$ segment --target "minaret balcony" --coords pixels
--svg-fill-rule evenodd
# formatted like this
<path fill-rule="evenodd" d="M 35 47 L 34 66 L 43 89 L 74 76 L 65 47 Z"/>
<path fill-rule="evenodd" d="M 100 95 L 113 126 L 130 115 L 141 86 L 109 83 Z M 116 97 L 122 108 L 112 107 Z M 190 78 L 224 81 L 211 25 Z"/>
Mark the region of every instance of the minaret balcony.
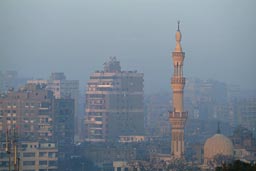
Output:
<path fill-rule="evenodd" d="M 172 119 L 172 118 L 174 119 L 183 118 L 181 119 L 186 119 L 188 116 L 188 112 L 169 112 L 169 118 Z"/>
<path fill-rule="evenodd" d="M 171 80 L 171 84 L 185 84 L 185 78 L 183 77 L 173 77 Z"/>
<path fill-rule="evenodd" d="M 175 57 L 185 57 L 185 53 L 183 52 L 172 52 L 172 56 Z"/>

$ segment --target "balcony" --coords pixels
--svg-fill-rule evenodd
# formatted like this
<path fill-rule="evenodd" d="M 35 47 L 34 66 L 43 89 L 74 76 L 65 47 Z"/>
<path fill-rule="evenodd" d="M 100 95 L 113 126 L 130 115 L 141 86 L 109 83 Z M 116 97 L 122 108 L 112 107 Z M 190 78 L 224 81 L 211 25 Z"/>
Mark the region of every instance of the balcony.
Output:
<path fill-rule="evenodd" d="M 170 112 L 169 115 L 170 119 L 173 118 L 173 119 L 178 118 L 176 119 L 181 118 L 182 118 L 186 119 L 188 116 L 188 112 Z"/>
<path fill-rule="evenodd" d="M 175 57 L 185 57 L 185 53 L 183 52 L 172 52 L 172 56 Z"/>
<path fill-rule="evenodd" d="M 180 77 L 176 78 L 178 77 L 173 77 L 171 80 L 171 84 L 185 84 L 185 78 L 184 77 Z"/>

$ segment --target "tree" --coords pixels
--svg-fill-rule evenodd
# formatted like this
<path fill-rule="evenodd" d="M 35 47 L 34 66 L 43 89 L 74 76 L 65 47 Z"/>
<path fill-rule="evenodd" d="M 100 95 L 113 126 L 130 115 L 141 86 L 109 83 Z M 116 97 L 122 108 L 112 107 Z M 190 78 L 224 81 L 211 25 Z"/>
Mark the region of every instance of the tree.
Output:
<path fill-rule="evenodd" d="M 223 166 L 216 167 L 215 170 L 216 171 L 256 171 L 256 163 L 247 163 L 239 160 L 235 160 L 234 162 L 227 164 L 229 163 L 225 163 L 221 165 Z"/>

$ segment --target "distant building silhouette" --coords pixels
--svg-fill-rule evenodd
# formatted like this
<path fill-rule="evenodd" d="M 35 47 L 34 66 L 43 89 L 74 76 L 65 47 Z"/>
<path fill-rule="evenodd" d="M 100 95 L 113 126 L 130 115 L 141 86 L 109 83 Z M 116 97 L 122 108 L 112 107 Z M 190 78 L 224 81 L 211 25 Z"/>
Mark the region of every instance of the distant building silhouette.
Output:
<path fill-rule="evenodd" d="M 72 147 L 74 144 L 74 139 L 75 131 L 74 120 L 75 116 L 74 111 L 74 99 L 55 99 L 54 102 L 54 115 L 53 119 L 54 123 L 53 127 L 54 133 L 54 142 L 56 142 L 58 146 L 58 151 L 59 151 L 58 155 L 60 161 L 67 158 L 70 157 L 73 151 Z"/>
<path fill-rule="evenodd" d="M 17 71 L 9 70 L 8 70 L 4 72 L 0 70 L 0 92 L 3 92 L 1 93 L 8 91 L 10 89 L 16 89 L 20 86 L 26 83 L 27 79 L 25 78 L 19 77 L 18 73 Z"/>

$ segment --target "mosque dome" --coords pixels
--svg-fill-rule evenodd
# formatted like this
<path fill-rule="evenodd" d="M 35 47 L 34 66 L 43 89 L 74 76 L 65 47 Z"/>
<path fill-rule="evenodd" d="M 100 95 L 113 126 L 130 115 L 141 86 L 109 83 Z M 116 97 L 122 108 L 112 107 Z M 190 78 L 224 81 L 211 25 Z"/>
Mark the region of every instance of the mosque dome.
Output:
<path fill-rule="evenodd" d="M 219 154 L 220 155 L 229 156 L 233 156 L 233 145 L 230 139 L 223 135 L 219 133 L 218 133 L 213 136 L 207 139 L 204 146 L 204 158 L 205 162 L 206 162 L 213 159 L 214 157 L 215 156 Z"/>

